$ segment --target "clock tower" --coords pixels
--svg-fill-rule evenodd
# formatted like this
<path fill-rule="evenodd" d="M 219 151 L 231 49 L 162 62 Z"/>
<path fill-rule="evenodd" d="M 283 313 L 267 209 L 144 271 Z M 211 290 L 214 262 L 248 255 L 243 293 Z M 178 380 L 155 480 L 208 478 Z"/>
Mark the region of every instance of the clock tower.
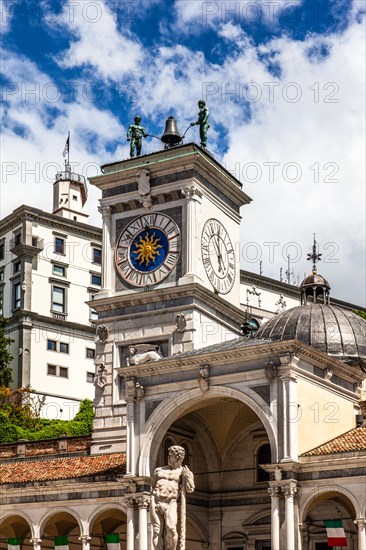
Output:
<path fill-rule="evenodd" d="M 115 451 L 116 438 L 123 441 L 126 398 L 126 381 L 123 376 L 123 368 L 129 365 L 187 352 L 240 336 L 240 326 L 243 321 L 243 313 L 240 308 L 240 207 L 251 200 L 243 191 L 240 183 L 204 149 L 193 142 L 142 156 L 102 166 L 102 175 L 92 178 L 90 182 L 102 191 L 100 210 L 103 218 L 103 234 L 102 289 L 92 302 L 99 315 L 97 334 L 104 334 L 97 344 L 97 369 L 103 368 L 106 374 L 106 385 L 95 392 L 97 409 L 93 452 L 100 452 L 110 445 Z"/>

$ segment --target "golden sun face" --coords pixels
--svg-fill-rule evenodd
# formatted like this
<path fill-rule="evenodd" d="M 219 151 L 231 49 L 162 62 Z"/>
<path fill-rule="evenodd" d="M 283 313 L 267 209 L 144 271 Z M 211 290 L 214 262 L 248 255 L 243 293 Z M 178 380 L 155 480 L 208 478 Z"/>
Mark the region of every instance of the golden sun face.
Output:
<path fill-rule="evenodd" d="M 152 233 L 151 237 L 147 234 L 144 240 L 141 235 L 139 238 L 139 242 L 135 244 L 135 253 L 137 254 L 136 259 L 139 263 L 139 265 L 144 265 L 148 266 L 150 262 L 154 261 L 156 257 L 160 255 L 158 249 L 163 247 L 159 244 L 160 238 L 155 238 L 155 233 Z"/>

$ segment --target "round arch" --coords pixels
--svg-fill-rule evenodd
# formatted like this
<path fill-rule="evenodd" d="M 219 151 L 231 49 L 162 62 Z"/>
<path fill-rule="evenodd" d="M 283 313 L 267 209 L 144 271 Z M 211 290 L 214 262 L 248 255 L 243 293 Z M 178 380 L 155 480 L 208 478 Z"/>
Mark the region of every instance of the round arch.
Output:
<path fill-rule="evenodd" d="M 209 542 L 209 538 L 208 534 L 204 528 L 194 517 L 188 510 L 187 513 L 187 520 L 202 538 L 202 542 L 208 543 Z"/>
<path fill-rule="evenodd" d="M 34 538 L 37 536 L 36 529 L 34 523 L 25 512 L 14 510 L 13 511 L 9 511 L 4 513 L 0 518 L 0 531 L 1 533 L 4 528 L 4 524 L 6 524 L 7 520 L 10 520 L 12 518 L 17 518 L 17 517 L 21 518 L 25 522 L 28 527 L 30 534 L 30 538 Z M 13 535 L 16 536 L 16 534 Z"/>
<path fill-rule="evenodd" d="M 79 528 L 81 534 L 83 533 L 83 529 L 82 522 L 80 518 L 72 508 L 66 507 L 57 507 L 57 508 L 49 510 L 40 522 L 39 530 L 41 538 L 45 527 L 50 519 L 54 516 L 58 514 L 68 514 L 74 518 Z"/>
<path fill-rule="evenodd" d="M 107 503 L 103 505 L 102 505 L 92 512 L 88 519 L 89 532 L 91 532 L 95 522 L 98 518 L 98 516 L 102 515 L 105 512 L 111 510 L 117 510 L 121 511 L 125 516 L 126 514 L 126 507 L 121 504 L 117 503 Z"/>
<path fill-rule="evenodd" d="M 202 404 L 203 400 L 203 396 L 199 387 L 191 390 L 183 392 L 168 401 L 165 401 L 157 407 L 148 420 L 145 427 L 145 438 L 140 452 L 138 468 L 139 475 L 146 476 L 150 476 L 150 460 L 154 463 L 156 459 L 160 445 L 170 425 L 179 418 L 182 417 L 189 408 L 196 404 Z M 273 451 L 274 460 L 277 459 L 278 451 L 275 431 L 274 430 L 275 423 L 272 413 L 267 403 L 257 394 L 249 388 L 245 388 L 245 392 L 236 389 L 223 386 L 214 386 L 207 391 L 204 395 L 204 401 L 219 397 L 229 397 L 245 404 L 258 416 L 265 428 Z"/>
<path fill-rule="evenodd" d="M 318 502 L 327 501 L 325 500 L 331 499 L 338 495 L 341 496 L 341 500 L 344 502 L 345 499 L 351 504 L 355 517 L 359 517 L 360 511 L 360 506 L 353 494 L 347 489 L 339 485 L 334 486 L 330 485 L 326 486 L 322 486 L 316 487 L 316 492 L 311 493 L 300 503 L 299 514 L 302 522 L 305 521 L 308 514 L 311 509 L 313 504 L 318 500 Z"/>

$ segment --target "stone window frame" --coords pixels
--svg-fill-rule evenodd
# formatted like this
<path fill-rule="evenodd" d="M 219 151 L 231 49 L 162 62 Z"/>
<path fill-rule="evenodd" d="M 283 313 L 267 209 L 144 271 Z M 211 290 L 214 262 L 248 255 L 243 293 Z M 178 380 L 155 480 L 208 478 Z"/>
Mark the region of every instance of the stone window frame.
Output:
<path fill-rule="evenodd" d="M 86 382 L 89 383 L 94 383 L 95 373 L 90 371 L 86 371 Z"/>
<path fill-rule="evenodd" d="M 54 241 L 53 250 L 54 254 L 58 256 L 66 256 L 66 247 L 67 239 L 68 235 L 66 234 L 55 231 L 52 232 L 52 233 L 54 237 Z M 57 247 L 56 244 L 57 240 L 62 240 L 63 242 L 62 252 L 57 251 Z"/>
<path fill-rule="evenodd" d="M 47 376 L 54 376 L 60 378 L 69 379 L 69 367 L 62 366 L 53 364 L 54 363 L 47 363 Z M 55 374 L 53 374 L 49 372 L 50 368 L 55 368 Z M 67 375 L 68 376 L 63 376 L 59 373 L 61 373 L 61 371 L 66 371 Z"/>
<path fill-rule="evenodd" d="M 12 282 L 12 311 L 16 311 L 22 308 L 22 285 L 20 279 L 21 278 L 18 278 Z M 17 297 L 18 292 L 17 292 L 19 289 L 19 297 Z"/>
<path fill-rule="evenodd" d="M 66 342 L 59 341 L 53 338 L 47 338 L 46 350 L 48 351 L 65 354 L 70 354 L 70 343 Z M 53 349 L 49 348 L 49 342 L 53 342 L 55 345 L 55 349 Z M 61 346 L 67 346 L 67 351 L 61 351 Z"/>
<path fill-rule="evenodd" d="M 85 349 L 85 357 L 86 359 L 90 359 L 94 360 L 95 358 L 95 352 L 96 352 L 95 348 L 91 348 L 87 347 Z M 91 354 L 89 354 L 93 356 L 88 356 L 88 352 L 94 352 Z"/>
<path fill-rule="evenodd" d="M 102 283 L 102 276 L 100 272 L 96 272 L 90 271 L 90 284 L 93 286 L 97 287 L 101 287 Z M 93 282 L 93 277 L 97 277 L 100 279 L 100 283 L 97 283 Z M 101 289 L 99 288 L 95 291 L 97 292 Z"/>
<path fill-rule="evenodd" d="M 54 313 L 65 315 L 67 315 L 68 311 L 68 294 L 67 290 L 69 285 L 64 285 L 62 281 L 58 282 L 52 281 L 51 284 L 51 312 Z M 54 306 L 53 294 L 55 286 L 57 288 L 61 288 L 63 291 L 63 311 L 58 311 L 52 307 Z"/>

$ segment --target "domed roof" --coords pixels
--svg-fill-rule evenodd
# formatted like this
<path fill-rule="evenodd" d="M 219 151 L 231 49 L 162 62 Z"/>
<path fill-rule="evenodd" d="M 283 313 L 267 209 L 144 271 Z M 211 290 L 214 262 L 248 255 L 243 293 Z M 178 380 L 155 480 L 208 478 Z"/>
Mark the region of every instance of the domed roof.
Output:
<path fill-rule="evenodd" d="M 255 334 L 255 338 L 269 338 L 273 340 L 284 340 L 297 339 L 327 354 L 347 363 L 359 363 L 366 360 L 366 321 L 356 314 L 348 310 L 335 306 L 326 305 L 318 303 L 308 303 L 308 304 L 296 307 L 277 315 L 261 327 Z"/>
<path fill-rule="evenodd" d="M 316 272 L 313 272 L 313 273 L 305 278 L 302 282 L 299 288 L 310 285 L 312 286 L 315 285 L 319 285 L 324 286 L 330 289 L 330 286 L 327 280 Z"/>

